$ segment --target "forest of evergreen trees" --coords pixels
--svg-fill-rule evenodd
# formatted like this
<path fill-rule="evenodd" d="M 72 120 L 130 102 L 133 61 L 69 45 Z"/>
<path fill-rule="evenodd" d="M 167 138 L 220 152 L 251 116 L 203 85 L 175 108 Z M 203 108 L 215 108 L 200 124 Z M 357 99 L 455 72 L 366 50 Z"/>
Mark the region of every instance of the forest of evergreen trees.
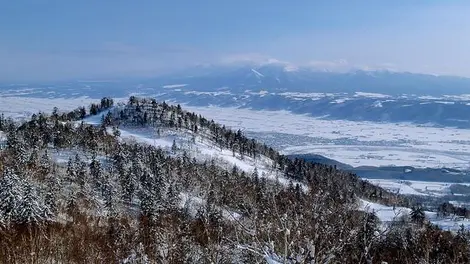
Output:
<path fill-rule="evenodd" d="M 51 114 L 37 113 L 25 122 L 19 123 L 1 116 L 0 128 L 7 136 L 6 147 L 0 151 L 0 263 L 261 263 L 271 260 L 286 263 L 470 263 L 470 234 L 464 230 L 454 233 L 441 230 L 427 221 L 423 209 L 405 197 L 389 192 L 333 167 L 285 157 L 270 147 L 247 137 L 239 130 L 235 131 L 197 114 L 185 111 L 180 107 L 151 99 L 131 97 L 126 105 L 115 105 L 111 98 L 103 98 L 100 103 L 65 113 L 55 108 Z M 236 167 L 229 169 L 219 165 L 216 160 L 199 160 L 188 149 L 179 149 L 173 152 L 153 146 L 120 138 L 119 127 L 151 127 L 157 130 L 184 131 L 210 139 L 216 146 L 253 159 L 266 157 L 274 161 L 272 167 L 292 182 L 287 186 L 259 175 L 257 171 L 247 172 Z M 358 210 L 358 198 L 389 205 L 413 207 L 412 213 L 390 224 L 381 223 L 375 214 Z M 89 125 L 81 120 L 94 115 L 102 115 L 102 125 Z M 59 162 L 53 157 L 58 153 L 68 153 L 67 162 Z"/>

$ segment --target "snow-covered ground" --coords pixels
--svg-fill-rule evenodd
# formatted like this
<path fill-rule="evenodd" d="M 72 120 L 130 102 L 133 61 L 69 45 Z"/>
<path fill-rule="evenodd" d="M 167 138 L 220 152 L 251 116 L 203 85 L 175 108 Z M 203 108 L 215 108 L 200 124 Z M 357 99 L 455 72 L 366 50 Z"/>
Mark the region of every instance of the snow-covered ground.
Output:
<path fill-rule="evenodd" d="M 205 200 L 199 197 L 182 192 L 179 196 L 180 200 L 180 202 L 179 206 L 189 211 L 187 212 L 194 216 L 197 214 L 198 209 L 204 206 L 205 204 Z M 225 219 L 232 220 L 236 220 L 240 218 L 241 216 L 240 214 L 234 211 L 227 208 L 223 208 L 219 207 L 222 213 L 222 215 Z"/>
<path fill-rule="evenodd" d="M 437 197 L 451 194 L 450 186 L 455 183 L 443 182 L 414 181 L 406 181 L 395 179 L 366 179 L 370 182 L 375 185 L 382 187 L 387 190 L 397 193 L 403 194 L 420 195 L 433 196 Z M 470 183 L 458 183 L 464 185 L 470 185 Z"/>
<path fill-rule="evenodd" d="M 272 180 L 276 180 L 281 184 L 287 186 L 290 180 L 283 177 L 281 172 L 272 168 L 274 161 L 264 156 L 254 158 L 247 156 L 243 156 L 228 149 L 222 149 L 217 146 L 202 133 L 195 134 L 189 131 L 166 129 L 160 129 L 160 134 L 159 136 L 156 128 L 141 128 L 119 127 L 121 140 L 133 140 L 137 142 L 160 147 L 170 152 L 174 141 L 178 148 L 189 150 L 188 154 L 202 162 L 213 159 L 219 161 L 219 165 L 223 166 L 229 170 L 234 166 L 252 176 L 256 168 L 259 176 Z M 106 114 L 106 111 L 101 114 L 85 118 L 84 122 L 95 125 L 101 123 L 101 116 Z M 307 187 L 302 184 L 303 188 Z M 107 132 L 112 134 L 112 131 Z"/>
<path fill-rule="evenodd" d="M 391 165 L 400 166 L 429 167 L 439 168 L 443 167 L 460 168 L 466 169 L 470 167 L 470 130 L 447 127 L 443 128 L 403 123 L 389 123 L 363 122 L 338 120 L 327 120 L 306 115 L 293 114 L 287 111 L 263 111 L 235 108 L 183 106 L 187 109 L 201 114 L 216 121 L 236 129 L 241 129 L 253 136 L 279 149 L 286 154 L 316 153 L 353 166 L 387 166 Z"/>
<path fill-rule="evenodd" d="M 282 185 L 287 185 L 289 181 L 281 177 L 278 172 L 272 169 L 272 161 L 265 157 L 261 157 L 256 160 L 250 157 L 241 157 L 237 154 L 235 155 L 230 151 L 226 149 L 221 149 L 208 140 L 203 136 L 181 131 L 167 130 L 162 129 L 159 137 L 155 129 L 147 128 L 120 128 L 122 140 L 134 140 L 141 143 L 157 146 L 170 151 L 174 140 L 176 145 L 184 148 L 190 150 L 189 154 L 201 161 L 212 159 L 220 160 L 219 165 L 225 166 L 229 170 L 234 164 L 240 169 L 250 174 L 256 169 L 261 177 L 266 177 L 272 180 L 278 180 Z M 370 179 L 371 182 L 390 190 L 399 192 L 403 194 L 428 195 L 440 196 L 446 194 L 450 185 L 449 183 L 409 181 Z M 389 222 L 397 219 L 401 216 L 410 213 L 411 208 L 397 207 L 395 208 L 371 202 L 364 200 L 360 200 L 360 210 L 375 212 L 382 222 Z M 470 227 L 470 221 L 464 219 L 442 218 L 438 218 L 436 212 L 426 212 L 427 218 L 433 223 L 438 225 L 443 229 L 457 231 L 462 224 L 466 227 Z M 182 204 L 194 208 L 204 203 L 203 199 L 187 194 L 181 194 Z M 223 208 L 224 217 L 228 218 L 239 217 L 237 213 Z M 95 124 L 100 120 L 99 115 L 86 119 L 87 122 Z"/>
<path fill-rule="evenodd" d="M 74 159 L 78 155 L 81 160 L 89 164 L 92 160 L 92 154 L 84 152 L 80 150 L 76 149 L 62 150 L 64 149 L 49 149 L 49 155 L 51 155 L 52 159 L 53 160 L 58 164 L 66 165 L 68 163 L 69 159 Z M 97 156 L 96 159 L 102 163 L 100 164 L 106 164 L 107 162 L 106 157 L 104 156 Z"/>
<path fill-rule="evenodd" d="M 398 220 L 402 215 L 410 215 L 411 209 L 403 207 L 392 207 L 379 204 L 364 200 L 360 199 L 359 209 L 369 212 L 374 212 L 383 223 L 390 222 L 394 220 Z M 470 219 L 465 219 L 452 217 L 448 217 L 442 218 L 437 216 L 437 213 L 433 212 L 425 211 L 426 218 L 432 223 L 437 225 L 443 229 L 446 230 L 456 231 L 460 229 L 462 225 L 468 230 L 470 227 Z"/>
<path fill-rule="evenodd" d="M 276 180 L 283 185 L 289 185 L 289 180 L 284 178 L 281 173 L 277 170 L 272 169 L 273 161 L 266 157 L 262 156 L 255 159 L 247 156 L 241 156 L 237 153 L 233 153 L 231 150 L 225 149 L 215 146 L 213 142 L 198 134 L 194 134 L 187 132 L 161 129 L 159 137 L 155 129 L 147 128 L 120 128 L 121 138 L 125 140 L 134 140 L 141 143 L 157 146 L 170 151 L 174 141 L 177 147 L 182 149 L 189 150 L 189 154 L 201 162 L 213 159 L 218 160 L 220 165 L 230 170 L 234 166 L 250 175 L 256 170 L 259 176 L 272 180 Z"/>
<path fill-rule="evenodd" d="M 172 84 L 170 85 L 165 85 L 161 88 L 167 89 L 180 88 L 187 86 L 189 84 Z"/>
<path fill-rule="evenodd" d="M 288 154 L 295 153 L 316 153 L 354 166 L 365 165 L 377 166 L 384 165 L 403 165 L 419 167 L 444 167 L 467 168 L 470 163 L 470 130 L 451 128 L 441 128 L 401 123 L 382 123 L 329 120 L 303 115 L 293 114 L 287 111 L 258 111 L 247 109 L 212 107 L 196 107 L 186 106 L 184 107 L 235 129 L 242 129 L 249 135 L 253 135 Z M 289 181 L 281 177 L 277 171 L 272 170 L 272 161 L 263 156 L 258 158 L 242 157 L 226 149 L 220 149 L 202 136 L 180 133 L 165 132 L 159 137 L 153 129 L 142 129 L 120 128 L 121 138 L 125 140 L 132 140 L 161 147 L 170 151 L 174 139 L 178 146 L 191 149 L 191 154 L 199 160 L 218 159 L 223 166 L 230 168 L 235 165 L 240 169 L 250 174 L 256 169 L 261 177 L 266 177 L 286 185 Z M 50 112 L 55 105 L 61 110 L 71 110 L 83 105 L 87 105 L 98 100 L 84 97 L 70 99 L 62 98 L 50 99 L 46 98 L 2 97 L 0 101 L 0 111 L 7 116 L 18 118 L 24 117 L 39 111 Z M 411 194 L 440 196 L 448 193 L 450 184 L 443 182 L 423 182 L 413 181 L 401 182 L 397 180 L 374 180 L 369 181 L 390 190 L 394 190 L 404 194 Z M 362 210 L 374 210 L 382 221 L 389 221 L 399 214 L 410 213 L 408 208 L 394 208 L 368 202 L 362 200 L 361 205 Z M 429 220 L 445 229 L 457 230 L 461 224 L 470 227 L 470 221 L 449 218 L 439 219 L 434 212 L 426 212 Z M 59 162 L 64 162 L 72 155 L 68 153 L 57 153 L 53 156 Z M 85 122 L 98 125 L 102 115 L 86 118 Z"/>
<path fill-rule="evenodd" d="M 335 120 L 327 120 L 306 115 L 293 114 L 287 111 L 262 111 L 236 108 L 183 106 L 188 110 L 193 111 L 233 128 L 244 130 L 249 136 L 253 136 L 275 147 L 285 154 L 315 153 L 354 166 L 387 166 L 442 167 L 461 168 L 465 169 L 470 167 L 470 130 L 447 127 L 443 128 L 403 123 L 384 123 Z M 20 118 L 29 116 L 39 111 L 51 112 L 54 106 L 64 111 L 74 109 L 79 106 L 88 105 L 99 100 L 87 97 L 69 98 L 51 98 L 13 97 L 5 96 L 0 98 L 0 111 L 8 117 Z M 116 101 L 126 99 L 119 97 Z"/>
<path fill-rule="evenodd" d="M 5 97 L 1 96 L 0 99 L 0 113 L 2 113 L 7 117 L 17 118 L 21 118 L 30 117 L 32 114 L 40 112 L 52 112 L 53 108 L 57 106 L 60 111 L 69 111 L 77 108 L 81 106 L 87 106 L 93 102 L 100 101 L 97 99 L 93 99 L 88 97 L 66 98 L 43 98 L 21 97 Z"/>

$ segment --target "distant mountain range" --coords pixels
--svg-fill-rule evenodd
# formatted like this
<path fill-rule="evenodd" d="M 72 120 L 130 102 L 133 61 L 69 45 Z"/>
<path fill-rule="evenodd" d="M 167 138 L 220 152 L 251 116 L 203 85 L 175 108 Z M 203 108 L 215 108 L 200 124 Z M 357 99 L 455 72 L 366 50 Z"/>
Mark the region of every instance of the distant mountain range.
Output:
<path fill-rule="evenodd" d="M 344 72 L 334 72 L 324 69 L 305 67 L 298 67 L 283 63 L 277 63 L 222 66 L 211 65 L 195 67 L 172 75 L 147 81 L 148 84 L 160 84 L 185 83 L 195 90 L 213 91 L 223 88 L 227 88 L 232 91 L 257 90 L 266 90 L 272 92 L 286 91 L 293 92 L 312 92 L 349 93 L 359 91 L 365 92 L 382 93 L 393 95 L 409 94 L 426 95 L 459 94 L 470 93 L 470 78 L 447 76 L 440 76 L 383 70 L 368 71 L 364 70 L 355 70 Z"/>
<path fill-rule="evenodd" d="M 371 71 L 361 70 L 334 72 L 319 68 L 297 67 L 280 61 L 261 64 L 202 65 L 168 75 L 144 79 L 124 79 L 112 81 L 94 81 L 90 80 L 40 84 L 0 85 L 0 96 L 10 96 L 64 98 L 87 96 L 93 98 L 100 98 L 104 96 L 125 97 L 131 94 L 146 96 L 154 96 L 158 99 L 199 106 L 215 105 L 225 107 L 239 107 L 260 110 L 283 110 L 325 118 L 361 121 L 388 122 L 410 122 L 420 124 L 431 124 L 442 126 L 470 127 L 470 118 L 468 114 L 470 107 L 470 78 L 439 76 L 382 70 Z"/>

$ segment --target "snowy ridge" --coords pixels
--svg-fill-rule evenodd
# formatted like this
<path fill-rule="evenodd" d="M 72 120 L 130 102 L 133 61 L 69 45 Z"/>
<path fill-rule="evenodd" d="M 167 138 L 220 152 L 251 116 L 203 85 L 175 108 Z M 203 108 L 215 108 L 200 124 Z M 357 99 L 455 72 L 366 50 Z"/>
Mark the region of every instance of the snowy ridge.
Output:
<path fill-rule="evenodd" d="M 172 152 L 173 143 L 176 143 L 176 148 L 187 150 L 190 157 L 202 162 L 209 161 L 213 159 L 219 161 L 218 165 L 230 171 L 234 166 L 243 171 L 250 177 L 256 170 L 259 177 L 268 179 L 279 183 L 284 186 L 288 186 L 291 182 L 295 184 L 299 183 L 304 190 L 308 190 L 305 184 L 283 177 L 281 172 L 273 167 L 274 161 L 264 156 L 260 156 L 255 159 L 251 157 L 243 155 L 243 156 L 228 149 L 222 149 L 213 143 L 204 132 L 194 133 L 187 130 L 179 130 L 164 128 L 151 128 L 119 127 L 121 140 L 129 141 L 129 140 L 162 148 L 168 152 Z M 109 112 L 115 109 L 110 109 L 98 115 L 88 117 L 83 120 L 87 124 L 97 125 L 101 123 L 102 116 L 104 116 Z M 108 127 L 107 132 L 111 134 L 112 130 Z"/>
<path fill-rule="evenodd" d="M 295 184 L 299 183 L 282 177 L 280 171 L 272 168 L 274 162 L 268 158 L 263 156 L 253 159 L 252 157 L 242 156 L 238 153 L 234 153 L 227 149 L 221 149 L 205 137 L 200 135 L 187 132 L 161 129 L 161 135 L 157 136 L 156 129 L 144 128 L 120 128 L 121 136 L 121 140 L 132 140 L 137 142 L 154 146 L 170 151 L 174 141 L 179 149 L 189 150 L 189 154 L 191 158 L 195 158 L 201 162 L 208 161 L 214 159 L 218 161 L 218 165 L 228 170 L 235 166 L 249 175 L 253 174 L 255 170 L 258 172 L 259 177 L 275 181 L 287 187 L 291 181 Z M 306 188 L 305 184 L 301 184 L 305 190 Z M 109 134 L 112 131 L 108 130 Z"/>
<path fill-rule="evenodd" d="M 252 72 L 256 74 L 257 77 L 264 77 L 264 75 L 254 69 L 251 69 Z"/>
<path fill-rule="evenodd" d="M 196 95 L 208 95 L 212 96 L 229 95 L 234 95 L 231 92 L 227 91 L 208 92 L 206 92 L 192 91 L 188 91 L 183 93 L 187 95 L 193 94 Z"/>
<path fill-rule="evenodd" d="M 363 92 L 355 92 L 355 97 L 360 97 L 377 98 L 390 98 L 391 96 L 389 95 L 377 93 Z"/>
<path fill-rule="evenodd" d="M 218 160 L 218 165 L 230 170 L 234 165 L 246 172 L 249 177 L 256 170 L 261 177 L 276 181 L 285 186 L 289 184 L 290 180 L 281 176 L 282 175 L 278 170 L 272 169 L 273 161 L 265 157 L 258 157 L 255 159 L 251 157 L 242 156 L 227 149 L 222 149 L 214 144 L 203 131 L 196 133 L 186 130 L 162 129 L 158 136 L 156 129 L 146 128 L 120 127 L 121 140 L 133 140 L 140 143 L 156 146 L 171 152 L 175 142 L 177 148 L 188 150 L 191 157 L 193 157 L 202 162 L 213 159 Z M 385 222 L 389 221 L 396 216 L 396 211 L 386 206 L 362 201 L 362 209 L 367 211 L 371 208 L 376 211 L 380 219 Z M 447 228 L 453 228 L 458 223 L 466 224 L 466 221 L 454 221 L 450 219 L 438 219 L 435 213 L 427 212 L 427 214 L 432 221 Z M 90 116 L 82 121 L 91 124 L 100 124 L 102 116 L 108 113 L 104 112 L 98 115 Z M 196 204 L 200 204 L 200 198 L 191 196 L 188 193 L 186 199 L 183 194 L 184 201 L 194 200 Z M 416 194 L 420 193 L 412 188 L 408 188 L 405 192 Z M 411 210 L 408 208 L 401 208 L 403 214 Z M 226 217 L 231 215 L 227 212 Z M 306 186 L 302 185 L 305 191 Z M 109 134 L 112 131 L 108 130 Z"/>
<path fill-rule="evenodd" d="M 161 87 L 165 89 L 180 88 L 188 86 L 188 84 L 173 84 L 171 85 L 165 85 Z"/>

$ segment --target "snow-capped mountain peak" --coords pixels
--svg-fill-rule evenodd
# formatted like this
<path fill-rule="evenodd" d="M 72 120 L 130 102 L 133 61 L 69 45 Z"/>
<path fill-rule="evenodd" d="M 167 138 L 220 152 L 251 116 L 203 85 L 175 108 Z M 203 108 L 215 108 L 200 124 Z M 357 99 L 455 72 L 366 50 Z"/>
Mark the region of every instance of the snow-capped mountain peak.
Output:
<path fill-rule="evenodd" d="M 258 77 L 264 77 L 264 75 L 257 71 L 258 70 L 252 69 L 250 70 Z"/>

